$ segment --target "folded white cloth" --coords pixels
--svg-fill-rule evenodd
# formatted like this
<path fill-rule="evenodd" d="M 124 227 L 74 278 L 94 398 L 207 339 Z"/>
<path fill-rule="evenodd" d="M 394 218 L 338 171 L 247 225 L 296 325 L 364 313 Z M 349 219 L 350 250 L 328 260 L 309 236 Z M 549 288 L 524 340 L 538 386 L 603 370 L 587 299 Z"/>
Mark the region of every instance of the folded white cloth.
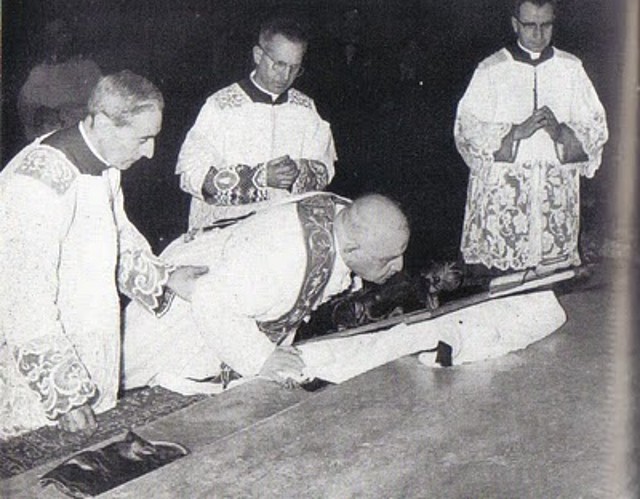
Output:
<path fill-rule="evenodd" d="M 547 336 L 558 329 L 566 320 L 566 315 L 552 290 L 547 290 L 495 299 L 411 325 L 400 324 L 387 330 L 340 338 L 328 338 L 299 345 L 305 365 L 305 373 L 309 378 L 316 377 L 332 382 L 338 383 L 401 357 L 436 347 L 438 341 L 444 341 L 453 347 L 453 365 L 498 357 L 523 348 Z M 429 353 L 418 356 L 423 363 L 435 366 L 436 353 Z"/>

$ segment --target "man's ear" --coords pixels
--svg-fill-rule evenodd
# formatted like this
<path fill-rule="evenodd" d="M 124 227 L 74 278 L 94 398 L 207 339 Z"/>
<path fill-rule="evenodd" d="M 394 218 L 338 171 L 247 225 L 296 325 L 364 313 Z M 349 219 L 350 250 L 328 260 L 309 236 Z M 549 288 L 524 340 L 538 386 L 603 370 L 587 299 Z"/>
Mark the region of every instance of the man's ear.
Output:
<path fill-rule="evenodd" d="M 255 45 L 253 48 L 253 59 L 256 66 L 259 64 L 263 55 L 262 50 L 259 46 Z"/>
<path fill-rule="evenodd" d="M 98 113 L 92 116 L 92 126 L 95 130 L 100 131 L 108 130 L 114 126 L 112 120 L 103 113 Z"/>
<path fill-rule="evenodd" d="M 518 35 L 518 23 L 517 19 L 513 16 L 512 15 L 511 20 L 512 28 L 515 34 Z"/>

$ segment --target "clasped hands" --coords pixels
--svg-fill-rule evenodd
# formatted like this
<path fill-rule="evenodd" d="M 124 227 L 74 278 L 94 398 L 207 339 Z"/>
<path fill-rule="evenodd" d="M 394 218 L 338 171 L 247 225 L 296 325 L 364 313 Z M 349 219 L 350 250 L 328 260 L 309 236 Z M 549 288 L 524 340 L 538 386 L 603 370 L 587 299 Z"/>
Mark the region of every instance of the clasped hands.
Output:
<path fill-rule="evenodd" d="M 559 123 L 552 110 L 547 106 L 543 106 L 532 113 L 526 120 L 519 124 L 514 125 L 512 129 L 512 135 L 514 140 L 520 140 L 528 138 L 534 134 L 538 130 L 542 128 L 546 131 L 554 142 L 557 141 L 560 135 L 561 128 Z"/>
<path fill-rule="evenodd" d="M 298 176 L 299 172 L 295 161 L 290 158 L 288 154 L 279 158 L 274 159 L 266 163 L 266 176 L 267 186 L 275 188 L 291 190 L 292 187 Z"/>

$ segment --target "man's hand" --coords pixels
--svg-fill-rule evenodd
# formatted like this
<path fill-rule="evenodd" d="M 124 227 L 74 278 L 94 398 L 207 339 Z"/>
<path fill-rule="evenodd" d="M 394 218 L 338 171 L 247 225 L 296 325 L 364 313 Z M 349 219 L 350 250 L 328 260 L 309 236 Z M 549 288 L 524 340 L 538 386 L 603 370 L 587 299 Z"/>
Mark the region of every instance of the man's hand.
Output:
<path fill-rule="evenodd" d="M 91 436 L 96 431 L 97 427 L 94 412 L 89 404 L 85 404 L 76 408 L 75 408 L 59 417 L 58 421 L 61 429 L 67 432 L 74 433 L 80 432 L 86 437 Z"/>
<path fill-rule="evenodd" d="M 538 130 L 546 125 L 547 114 L 542 110 L 543 108 L 534 111 L 525 121 L 512 127 L 512 131 L 513 140 L 520 140 L 528 138 L 534 134 Z"/>
<path fill-rule="evenodd" d="M 170 274 L 167 284 L 167 286 L 177 294 L 181 298 L 187 301 L 190 301 L 194 290 L 197 279 L 209 272 L 208 266 L 179 266 Z"/>
<path fill-rule="evenodd" d="M 264 364 L 260 371 L 259 375 L 286 386 L 291 387 L 303 379 L 303 373 L 304 363 L 300 355 L 300 351 L 294 347 L 288 346 L 286 347 L 277 347 Z"/>
<path fill-rule="evenodd" d="M 554 142 L 557 142 L 560 135 L 560 126 L 558 121 L 554 114 L 548 106 L 544 106 L 539 110 L 543 117 L 543 124 L 545 130 L 549 135 Z"/>
<path fill-rule="evenodd" d="M 295 163 L 288 155 L 267 162 L 266 167 L 266 171 L 267 185 L 270 187 L 290 190 L 297 177 L 299 172 Z"/>

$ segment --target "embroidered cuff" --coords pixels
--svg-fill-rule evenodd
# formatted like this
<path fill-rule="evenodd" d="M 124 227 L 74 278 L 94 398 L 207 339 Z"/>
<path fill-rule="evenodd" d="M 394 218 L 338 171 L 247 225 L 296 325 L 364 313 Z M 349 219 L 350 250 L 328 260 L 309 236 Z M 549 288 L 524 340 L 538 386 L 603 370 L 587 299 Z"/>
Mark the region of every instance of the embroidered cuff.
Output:
<path fill-rule="evenodd" d="M 42 337 L 14 349 L 13 354 L 18 370 L 25 378 L 29 386 L 38 394 L 47 418 L 54 420 L 67 412 L 88 402 L 97 394 L 97 390 L 84 366 L 79 360 L 75 351 L 66 341 L 47 337 Z"/>
<path fill-rule="evenodd" d="M 152 312 L 159 306 L 159 301 L 162 296 L 170 274 L 175 267 L 164 263 L 154 256 L 140 250 L 132 252 L 126 252 L 121 255 L 118 276 L 118 281 L 122 292 L 131 298 L 136 300 Z"/>
<path fill-rule="evenodd" d="M 569 163 L 575 163 L 588 161 L 588 157 L 572 129 L 563 122 L 559 126 L 558 140 L 554 142 L 557 156 L 560 162 L 564 164 Z"/>
<path fill-rule="evenodd" d="M 503 139 L 501 143 L 500 149 L 494 152 L 493 156 L 495 161 L 502 162 L 512 163 L 516 160 L 517 152 L 519 147 L 520 141 L 513 138 L 512 129 Z"/>
<path fill-rule="evenodd" d="M 292 193 L 302 193 L 312 191 L 319 191 L 325 189 L 329 181 L 328 168 L 321 162 L 316 160 L 304 159 L 296 160 L 296 164 L 299 173 L 293 186 Z"/>
<path fill-rule="evenodd" d="M 225 206 L 248 204 L 268 199 L 268 193 L 266 185 L 266 169 L 264 164 L 259 164 L 254 167 L 247 165 L 241 164 L 219 170 L 212 166 L 206 176 L 202 188 L 203 197 L 207 203 Z"/>

